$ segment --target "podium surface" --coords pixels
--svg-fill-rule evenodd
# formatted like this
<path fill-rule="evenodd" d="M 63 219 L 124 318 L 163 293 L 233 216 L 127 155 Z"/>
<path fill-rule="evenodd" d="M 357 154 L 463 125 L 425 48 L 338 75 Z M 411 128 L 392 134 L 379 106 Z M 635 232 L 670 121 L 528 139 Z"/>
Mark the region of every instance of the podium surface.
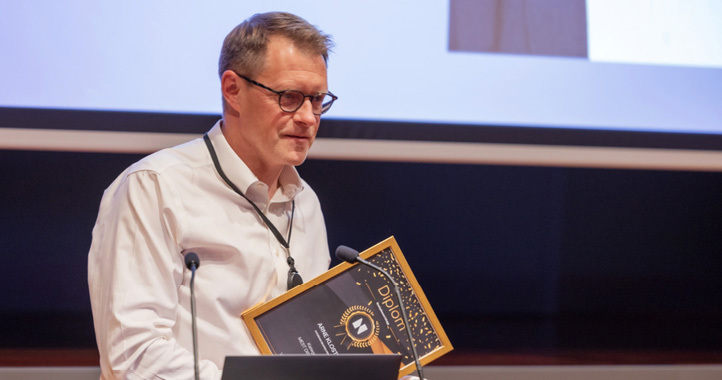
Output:
<path fill-rule="evenodd" d="M 299 380 L 336 380 L 340 379 L 353 380 L 398 380 L 401 363 L 401 354 L 354 354 L 320 355 L 290 354 L 288 355 L 232 356 L 226 357 L 223 370 L 222 380 L 286 380 L 290 379 Z"/>

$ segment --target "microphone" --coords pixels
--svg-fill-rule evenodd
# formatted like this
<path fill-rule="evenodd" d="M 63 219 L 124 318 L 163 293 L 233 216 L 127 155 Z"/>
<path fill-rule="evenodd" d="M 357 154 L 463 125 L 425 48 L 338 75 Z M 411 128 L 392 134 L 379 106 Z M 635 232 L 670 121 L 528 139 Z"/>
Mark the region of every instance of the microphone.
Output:
<path fill-rule="evenodd" d="M 359 251 L 344 245 L 341 245 L 337 247 L 335 254 L 337 258 L 352 264 L 358 262 L 363 264 L 383 274 L 393 285 L 405 325 L 415 363 L 420 380 L 425 380 L 423 372 L 415 345 L 410 327 L 410 325 L 402 299 L 399 288 L 395 280 L 384 269 L 360 257 Z"/>
<path fill-rule="evenodd" d="M 191 296 L 191 306 L 192 328 L 192 336 L 194 360 L 194 370 L 195 380 L 199 380 L 198 346 L 197 341 L 196 311 L 194 288 L 194 282 L 196 269 L 200 266 L 200 260 L 197 254 L 193 252 L 189 252 L 184 256 L 186 266 L 191 272 L 190 288 Z"/>
<path fill-rule="evenodd" d="M 193 252 L 189 252 L 189 253 L 185 255 L 185 263 L 187 268 L 193 271 L 193 270 L 197 269 L 200 265 L 200 260 L 197 254 Z"/>
<path fill-rule="evenodd" d="M 360 253 L 356 250 L 347 246 L 343 245 L 339 245 L 335 252 L 336 257 L 341 260 L 351 263 L 355 263 L 359 257 Z"/>

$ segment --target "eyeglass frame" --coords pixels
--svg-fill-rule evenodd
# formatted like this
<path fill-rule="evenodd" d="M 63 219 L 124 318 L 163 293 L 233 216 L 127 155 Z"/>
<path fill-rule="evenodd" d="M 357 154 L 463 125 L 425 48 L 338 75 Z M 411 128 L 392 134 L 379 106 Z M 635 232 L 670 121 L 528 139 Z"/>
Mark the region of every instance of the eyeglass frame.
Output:
<path fill-rule="evenodd" d="M 322 108 L 321 113 L 316 113 L 312 111 L 313 114 L 318 116 L 322 115 L 327 112 L 338 98 L 339 97 L 330 92 L 326 92 L 318 93 L 314 95 L 307 95 L 302 92 L 298 90 L 288 90 L 278 91 L 271 88 L 236 72 L 234 70 L 230 70 L 235 74 L 240 77 L 252 84 L 272 92 L 278 95 L 278 102 L 279 108 L 283 111 L 288 113 L 292 113 L 297 111 L 302 107 L 307 97 L 313 102 L 313 98 L 322 95 L 326 96 L 327 95 L 331 97 L 328 107 L 324 110 L 322 103 Z M 303 97 L 303 101 L 293 110 L 288 110 L 284 109 L 281 105 L 281 100 L 284 95 L 289 92 L 295 92 L 300 93 Z"/>

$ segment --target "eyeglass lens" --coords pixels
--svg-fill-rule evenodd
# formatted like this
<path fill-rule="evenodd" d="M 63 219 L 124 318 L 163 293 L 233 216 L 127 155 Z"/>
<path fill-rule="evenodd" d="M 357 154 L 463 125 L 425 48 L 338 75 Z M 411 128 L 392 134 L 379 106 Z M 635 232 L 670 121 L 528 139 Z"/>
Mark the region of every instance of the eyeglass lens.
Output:
<path fill-rule="evenodd" d="M 281 109 L 287 112 L 294 112 L 300 108 L 305 100 L 306 97 L 310 98 L 312 106 L 313 113 L 320 114 L 325 113 L 331 106 L 333 99 L 330 95 L 324 94 L 309 96 L 305 95 L 299 91 L 290 90 L 285 92 L 280 96 L 279 103 Z"/>

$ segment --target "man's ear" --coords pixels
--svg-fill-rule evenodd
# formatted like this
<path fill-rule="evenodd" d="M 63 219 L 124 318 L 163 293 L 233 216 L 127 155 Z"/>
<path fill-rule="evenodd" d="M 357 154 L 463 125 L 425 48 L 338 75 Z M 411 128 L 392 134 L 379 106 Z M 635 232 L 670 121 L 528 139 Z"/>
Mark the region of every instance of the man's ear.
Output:
<path fill-rule="evenodd" d="M 237 75 L 230 70 L 226 70 L 221 77 L 221 87 L 223 98 L 225 102 L 225 106 L 232 108 L 236 113 L 239 109 L 239 98 L 241 90 L 241 84 Z"/>

